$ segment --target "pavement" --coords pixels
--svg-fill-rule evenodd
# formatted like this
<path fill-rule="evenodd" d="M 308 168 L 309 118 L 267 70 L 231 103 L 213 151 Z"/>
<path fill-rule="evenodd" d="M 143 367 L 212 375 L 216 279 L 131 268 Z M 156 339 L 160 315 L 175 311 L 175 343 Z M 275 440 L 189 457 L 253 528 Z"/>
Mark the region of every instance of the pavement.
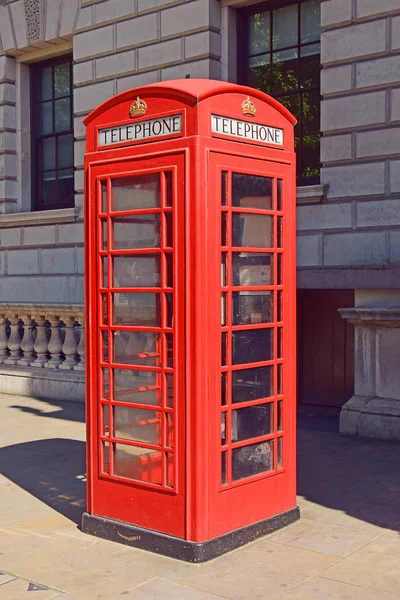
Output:
<path fill-rule="evenodd" d="M 400 600 L 400 444 L 339 436 L 337 417 L 300 415 L 298 431 L 298 501 L 302 516 L 301 520 L 271 535 L 202 565 L 192 565 L 86 535 L 79 530 L 80 518 L 85 506 L 85 431 L 83 405 L 71 403 L 51 403 L 24 397 L 3 395 L 0 401 L 0 600 L 115 600 Z"/>

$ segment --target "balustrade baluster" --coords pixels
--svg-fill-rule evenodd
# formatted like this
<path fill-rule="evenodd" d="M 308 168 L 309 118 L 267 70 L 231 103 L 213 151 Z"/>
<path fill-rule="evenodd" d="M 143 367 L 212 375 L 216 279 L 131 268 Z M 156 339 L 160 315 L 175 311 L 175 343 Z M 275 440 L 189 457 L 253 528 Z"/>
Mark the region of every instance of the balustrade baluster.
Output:
<path fill-rule="evenodd" d="M 9 353 L 8 350 L 8 346 L 7 323 L 7 319 L 4 313 L 0 315 L 0 364 L 3 364 Z"/>
<path fill-rule="evenodd" d="M 60 317 L 54 314 L 48 315 L 48 320 L 51 326 L 51 333 L 50 340 L 48 346 L 48 350 L 50 353 L 50 359 L 45 365 L 46 368 L 58 369 L 60 364 L 62 363 L 61 353 L 62 349 L 62 342 L 60 334 Z"/>
<path fill-rule="evenodd" d="M 23 328 L 24 332 L 21 344 L 21 349 L 23 352 L 23 356 L 18 362 L 19 365 L 30 366 L 34 360 L 34 355 L 33 324 L 34 322 L 30 314 L 25 315 L 21 315 L 21 319 L 23 323 Z"/>
<path fill-rule="evenodd" d="M 64 343 L 62 347 L 62 351 L 65 355 L 65 359 L 63 363 L 59 366 L 60 369 L 73 370 L 77 363 L 76 357 L 77 351 L 77 343 L 75 335 L 75 324 L 76 320 L 74 316 L 66 316 L 62 318 L 66 326 L 66 331 Z"/>
<path fill-rule="evenodd" d="M 76 370 L 85 371 L 85 327 L 84 316 L 80 320 L 80 338 L 79 343 L 77 347 L 77 351 L 80 358 L 80 362 L 73 368 Z"/>
<path fill-rule="evenodd" d="M 41 315 L 34 319 L 37 324 L 36 333 L 37 331 L 36 339 L 34 345 L 34 349 L 37 354 L 37 358 L 33 361 L 32 366 L 40 367 L 44 367 L 48 360 L 48 346 L 47 329 L 46 325 L 47 321 L 45 315 Z"/>
<path fill-rule="evenodd" d="M 10 336 L 8 342 L 8 347 L 10 351 L 9 357 L 4 360 L 4 364 L 13 365 L 17 364 L 21 357 L 21 339 L 19 330 L 20 328 L 20 318 L 18 314 L 12 314 L 10 319 L 11 325 L 10 324 L 11 329 Z"/>

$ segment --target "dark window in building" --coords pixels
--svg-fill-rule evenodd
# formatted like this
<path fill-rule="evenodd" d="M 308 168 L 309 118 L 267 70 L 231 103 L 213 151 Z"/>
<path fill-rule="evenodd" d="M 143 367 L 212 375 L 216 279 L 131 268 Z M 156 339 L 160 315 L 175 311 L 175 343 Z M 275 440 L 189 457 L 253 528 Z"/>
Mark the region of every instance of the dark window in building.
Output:
<path fill-rule="evenodd" d="M 297 156 L 297 177 L 299 185 L 303 185 L 319 183 L 320 155 L 320 0 L 311 0 L 292 2 L 276 0 L 241 10 L 239 16 L 239 78 L 241 83 L 257 88 L 275 97 L 294 114 L 298 121 L 295 130 L 295 144 Z"/>
<path fill-rule="evenodd" d="M 33 210 L 40 210 L 72 207 L 74 203 L 73 135 L 72 62 L 72 57 L 64 57 L 36 64 L 31 67 L 32 73 L 32 167 Z"/>

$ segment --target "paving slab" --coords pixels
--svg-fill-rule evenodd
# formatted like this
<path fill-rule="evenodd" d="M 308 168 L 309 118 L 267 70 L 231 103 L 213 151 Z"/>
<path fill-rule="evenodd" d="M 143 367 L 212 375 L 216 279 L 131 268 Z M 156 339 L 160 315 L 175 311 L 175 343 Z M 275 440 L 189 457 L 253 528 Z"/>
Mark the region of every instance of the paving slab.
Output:
<path fill-rule="evenodd" d="M 12 575 L 6 573 L 0 572 L 0 586 L 13 580 L 17 578 L 13 575 Z"/>
<path fill-rule="evenodd" d="M 221 596 L 208 593 L 174 583 L 158 578 L 157 578 L 142 585 L 130 592 L 121 594 L 114 599 L 117 600 L 230 600 Z"/>
<path fill-rule="evenodd" d="M 309 580 L 297 588 L 282 596 L 280 600 L 398 600 L 399 595 L 389 594 L 367 589 L 354 585 L 337 581 L 330 580 L 323 577 L 318 576 Z"/>
<path fill-rule="evenodd" d="M 32 600 L 32 596 L 37 600 L 49 600 L 60 596 L 60 591 L 53 589 L 47 589 L 26 580 L 19 578 L 11 581 L 0 586 L 0 596 L 5 600 Z"/>

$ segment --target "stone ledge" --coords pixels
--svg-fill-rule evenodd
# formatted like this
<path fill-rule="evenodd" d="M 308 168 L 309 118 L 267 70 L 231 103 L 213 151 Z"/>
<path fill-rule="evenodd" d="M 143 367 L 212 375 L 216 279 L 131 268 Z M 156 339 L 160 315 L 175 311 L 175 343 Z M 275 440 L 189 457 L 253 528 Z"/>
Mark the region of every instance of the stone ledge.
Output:
<path fill-rule="evenodd" d="M 20 395 L 33 397 L 45 400 L 52 400 L 83 402 L 85 401 L 85 372 L 52 370 L 43 369 L 32 367 L 10 366 L 0 365 L 0 393 L 12 395 Z"/>
<path fill-rule="evenodd" d="M 354 325 L 359 325 L 381 327 L 400 327 L 400 307 L 386 308 L 376 308 L 359 307 L 355 308 L 346 308 L 338 310 L 342 318 L 347 320 Z"/>
<path fill-rule="evenodd" d="M 40 225 L 76 222 L 79 216 L 79 207 L 75 207 L 71 208 L 49 210 L 39 211 L 12 213 L 0 215 L 0 228 L 9 227 Z"/>
<path fill-rule="evenodd" d="M 302 186 L 296 187 L 296 198 L 297 204 L 319 203 L 327 196 L 328 185 L 324 184 L 317 184 L 319 185 Z"/>
<path fill-rule="evenodd" d="M 343 407 L 340 416 L 340 433 L 351 435 L 357 435 L 361 437 L 400 441 L 400 400 L 356 395 L 351 398 Z"/>
<path fill-rule="evenodd" d="M 45 315 L 54 314 L 58 316 L 68 314 L 78 317 L 84 317 L 84 306 L 81 304 L 51 304 L 29 303 L 14 303 L 0 302 L 0 314 L 7 314 L 11 313 L 19 315 L 29 314 L 30 315 Z"/>

